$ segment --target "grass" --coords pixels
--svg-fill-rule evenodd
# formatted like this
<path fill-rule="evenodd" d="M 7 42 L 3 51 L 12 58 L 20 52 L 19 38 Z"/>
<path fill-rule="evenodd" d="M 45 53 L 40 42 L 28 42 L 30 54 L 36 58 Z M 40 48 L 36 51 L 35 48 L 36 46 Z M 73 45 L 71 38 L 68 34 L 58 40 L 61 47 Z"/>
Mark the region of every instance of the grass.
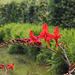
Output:
<path fill-rule="evenodd" d="M 13 72 L 12 70 L 10 70 L 8 71 L 8 75 L 26 75 L 28 70 L 30 72 L 36 72 L 40 74 L 38 75 L 47 75 L 45 74 L 49 75 L 49 72 L 46 72 L 47 68 L 46 70 L 46 67 L 43 66 L 41 67 L 34 62 L 34 60 L 29 57 L 25 56 L 26 55 L 16 54 L 8 54 L 7 51 L 7 47 L 3 47 L 5 48 L 0 48 L 0 64 L 12 64 L 14 62 L 15 63 Z M 0 69 L 0 75 L 5 75 L 4 72 L 4 70 L 2 69 Z M 3 53 L 4 52 L 6 53 Z M 44 67 L 44 68 L 43 69 L 43 67 Z"/>
<path fill-rule="evenodd" d="M 0 4 L 4 4 L 11 3 L 13 1 L 20 2 L 24 0 L 0 0 Z"/>

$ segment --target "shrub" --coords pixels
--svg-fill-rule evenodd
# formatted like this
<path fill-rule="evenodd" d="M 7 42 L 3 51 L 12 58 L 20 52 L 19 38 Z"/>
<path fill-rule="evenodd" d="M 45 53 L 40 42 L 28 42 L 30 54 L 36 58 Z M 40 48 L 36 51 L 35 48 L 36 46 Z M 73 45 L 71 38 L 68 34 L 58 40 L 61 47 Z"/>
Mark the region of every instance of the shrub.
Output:
<path fill-rule="evenodd" d="M 74 16 L 75 10 L 74 12 L 75 8 L 75 5 L 74 7 L 75 1 L 73 0 L 52 0 L 53 2 L 51 5 L 51 6 L 53 9 L 53 11 L 50 7 L 51 11 L 50 15 L 52 15 L 51 24 L 57 26 L 58 25 L 62 27 L 63 28 L 75 28 L 75 24 L 74 26 L 75 20 Z"/>
<path fill-rule="evenodd" d="M 10 45 L 8 49 L 9 53 L 14 54 L 19 54 L 17 53 L 21 54 L 19 53 L 23 54 L 24 52 L 23 53 L 24 48 L 22 46 L 18 45 Z"/>
<path fill-rule="evenodd" d="M 75 20 L 74 16 L 75 10 L 74 12 L 75 6 L 74 7 L 75 1 L 71 0 L 68 0 L 64 1 L 66 0 L 59 1 L 61 0 L 55 1 L 57 0 L 52 0 L 44 1 L 46 0 L 39 1 L 41 0 L 37 1 L 31 1 L 27 0 L 29 1 L 22 1 L 19 3 L 12 1 L 11 3 L 3 5 L 0 6 L 1 8 L 2 13 L 0 14 L 1 16 L 0 15 L 1 19 L 1 23 L 0 21 L 1 24 L 13 22 L 18 23 L 16 22 L 25 23 L 29 23 L 27 22 L 32 23 L 39 24 L 48 23 L 48 25 L 52 25 L 57 26 L 57 25 L 63 28 L 75 28 L 75 24 L 74 26 Z"/>
<path fill-rule="evenodd" d="M 4 39 L 5 35 L 3 28 L 0 28 L 0 42 L 3 42 L 3 37 Z"/>
<path fill-rule="evenodd" d="M 36 2 L 38 1 L 31 1 L 27 0 L 29 1 L 23 1 L 19 3 L 12 1 L 11 3 L 7 4 L 1 6 L 1 9 L 3 13 L 1 13 L 1 18 L 3 19 L 3 23 L 17 22 L 16 23 L 18 22 L 23 23 L 27 22 L 25 23 L 29 22 L 30 23 L 34 23 L 38 24 L 38 22 L 41 23 L 47 22 L 48 17 L 48 13 L 49 13 L 47 6 L 48 8 L 47 4 L 48 6 L 48 1 L 43 1 L 45 0 L 41 1 L 39 0 L 38 5 Z"/>

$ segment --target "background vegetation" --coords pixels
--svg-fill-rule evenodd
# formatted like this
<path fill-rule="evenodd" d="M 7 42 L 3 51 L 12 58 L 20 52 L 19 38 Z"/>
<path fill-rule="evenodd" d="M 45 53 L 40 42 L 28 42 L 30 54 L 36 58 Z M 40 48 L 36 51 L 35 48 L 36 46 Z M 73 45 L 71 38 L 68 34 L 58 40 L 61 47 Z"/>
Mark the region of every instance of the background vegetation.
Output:
<path fill-rule="evenodd" d="M 0 15 L 1 19 L 0 24 L 3 24 L 13 22 L 18 23 L 16 22 L 24 23 L 28 23 L 26 22 L 38 24 L 48 23 L 48 25 L 61 26 L 59 27 L 68 28 L 75 28 L 75 19 L 74 15 L 75 11 L 74 12 L 75 8 L 75 1 L 73 0 L 40 0 L 42 1 L 38 0 L 26 0 L 20 1 L 18 0 L 18 2 L 12 1 L 7 3 L 3 5 L 3 4 L 0 5 L 1 13 Z"/>
<path fill-rule="evenodd" d="M 73 0 L 20 0 L 14 1 L 16 0 L 11 0 L 6 2 L 2 2 L 5 0 L 1 0 L 0 3 L 0 42 L 6 41 L 17 38 L 23 39 L 27 37 L 29 37 L 29 31 L 33 29 L 34 35 L 39 35 L 42 30 L 42 27 L 44 23 L 47 23 L 49 26 L 49 32 L 53 34 L 53 31 L 56 26 L 59 26 L 60 32 L 61 35 L 62 33 L 62 39 L 59 40 L 59 44 L 60 42 L 64 42 L 66 46 L 67 43 L 68 45 L 67 49 L 66 47 L 66 52 L 69 58 L 71 63 L 74 62 L 75 62 L 75 44 L 75 24 L 75 15 L 74 17 L 75 9 L 75 1 Z M 68 68 L 66 64 L 55 54 L 45 49 L 25 47 L 17 45 L 11 45 L 9 46 L 8 47 L 8 51 L 13 54 L 15 53 L 19 54 L 19 53 L 28 55 L 35 59 L 39 65 L 39 62 L 41 65 L 43 61 L 43 63 L 51 64 L 52 66 L 52 71 L 54 68 L 57 69 L 57 72 L 61 72 L 62 73 L 67 72 Z M 53 40 L 51 40 L 51 48 L 55 50 L 56 50 L 55 46 L 55 41 Z M 44 47 L 45 45 L 45 44 L 44 40 L 41 40 L 43 45 Z M 64 55 L 60 48 L 59 50 L 64 57 Z M 65 66 L 65 67 L 63 66 L 64 64 Z"/>

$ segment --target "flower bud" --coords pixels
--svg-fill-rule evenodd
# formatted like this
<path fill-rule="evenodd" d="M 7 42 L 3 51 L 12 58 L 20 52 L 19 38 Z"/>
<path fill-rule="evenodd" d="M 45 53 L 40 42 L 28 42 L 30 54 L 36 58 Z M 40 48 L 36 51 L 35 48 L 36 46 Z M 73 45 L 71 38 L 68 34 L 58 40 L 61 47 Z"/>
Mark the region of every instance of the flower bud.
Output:
<path fill-rule="evenodd" d="M 13 44 L 12 43 L 9 39 L 8 42 L 9 44 Z"/>
<path fill-rule="evenodd" d="M 65 48 L 69 45 L 66 44 L 64 48 Z"/>
<path fill-rule="evenodd" d="M 13 38 L 12 40 L 15 45 L 16 43 L 16 42 Z"/>
<path fill-rule="evenodd" d="M 30 45 L 33 45 L 35 43 L 32 41 L 30 41 Z"/>
<path fill-rule="evenodd" d="M 40 46 L 42 45 L 40 40 L 37 40 L 37 45 Z"/>

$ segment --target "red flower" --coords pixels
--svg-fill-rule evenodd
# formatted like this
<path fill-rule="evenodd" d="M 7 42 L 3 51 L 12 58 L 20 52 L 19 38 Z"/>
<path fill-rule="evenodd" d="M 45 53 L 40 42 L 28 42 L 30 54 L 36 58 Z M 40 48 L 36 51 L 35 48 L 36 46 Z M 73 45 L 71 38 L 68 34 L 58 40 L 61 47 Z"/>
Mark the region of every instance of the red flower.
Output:
<path fill-rule="evenodd" d="M 14 63 L 11 64 L 13 65 L 8 65 L 7 71 L 8 70 L 10 69 L 13 70 Z"/>
<path fill-rule="evenodd" d="M 30 44 L 31 45 L 35 44 L 34 43 L 31 39 Z"/>
<path fill-rule="evenodd" d="M 26 43 L 32 40 L 30 38 L 26 38 L 21 41 Z"/>
<path fill-rule="evenodd" d="M 1 64 L 0 69 L 4 69 L 5 71 L 4 64 Z"/>
<path fill-rule="evenodd" d="M 33 42 L 37 43 L 38 38 L 36 37 L 38 36 L 34 36 L 32 29 L 30 32 L 30 38 Z"/>
<path fill-rule="evenodd" d="M 57 52 L 58 50 L 58 39 L 61 39 L 61 37 L 60 37 L 62 34 L 59 35 L 59 28 L 57 26 L 54 31 L 54 38 L 56 42 Z"/>
<path fill-rule="evenodd" d="M 0 64 L 1 65 L 0 68 L 0 69 L 4 69 L 4 71 L 6 66 L 8 72 L 9 69 L 13 70 L 14 63 L 11 64 L 13 65 L 8 64 Z"/>
<path fill-rule="evenodd" d="M 37 45 L 40 46 L 42 45 L 40 40 L 37 40 Z"/>
<path fill-rule="evenodd" d="M 52 40 L 53 36 L 54 35 L 50 34 L 49 35 L 48 28 L 47 24 L 44 24 L 42 30 L 42 31 L 39 36 L 40 39 L 45 39 L 46 45 L 47 48 L 47 41 L 50 49 L 50 43 L 49 42 L 51 38 Z"/>
<path fill-rule="evenodd" d="M 39 40 L 38 36 L 34 36 L 34 34 L 32 30 L 30 32 L 30 37 L 31 41 L 30 44 L 34 44 L 32 42 L 38 43 L 36 44 L 40 46 L 41 45 L 41 41 Z"/>

